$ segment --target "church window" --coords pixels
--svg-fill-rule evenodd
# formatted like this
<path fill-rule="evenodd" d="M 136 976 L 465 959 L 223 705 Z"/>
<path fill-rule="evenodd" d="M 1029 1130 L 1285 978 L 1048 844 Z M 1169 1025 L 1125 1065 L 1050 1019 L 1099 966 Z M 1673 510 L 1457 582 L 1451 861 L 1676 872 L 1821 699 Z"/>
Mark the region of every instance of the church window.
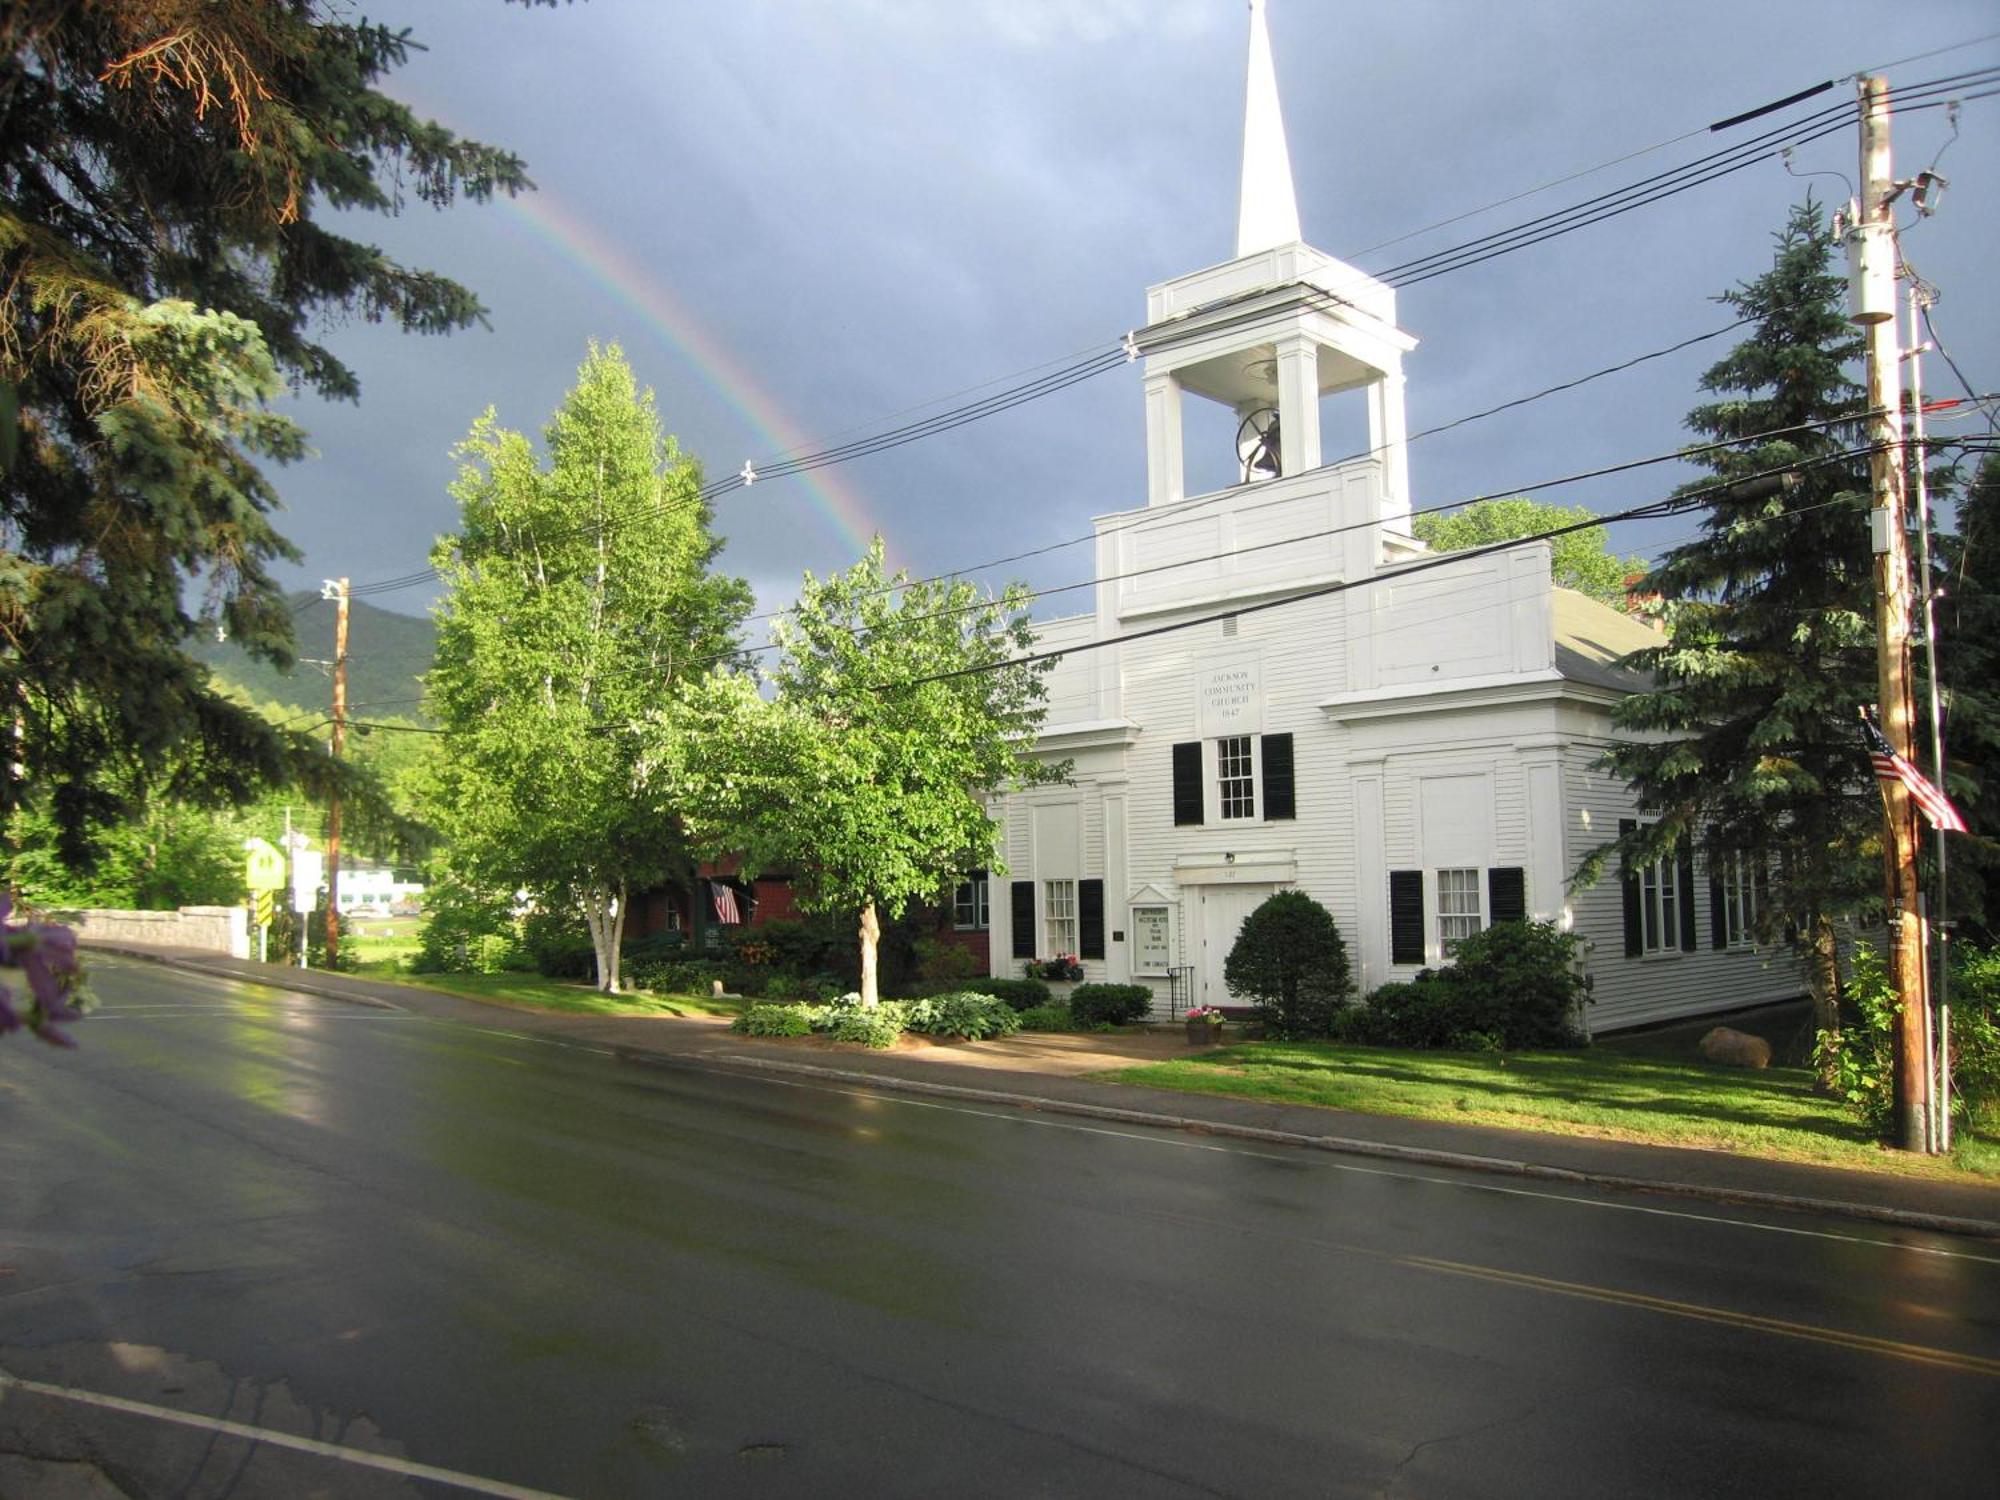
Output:
<path fill-rule="evenodd" d="M 1448 955 L 1453 945 L 1481 930 L 1483 915 L 1481 897 L 1481 872 L 1478 868 L 1439 869 L 1436 874 L 1438 897 L 1438 930 L 1440 951 Z"/>
<path fill-rule="evenodd" d="M 1045 930 L 1050 955 L 1077 955 L 1078 948 L 1076 880 L 1059 879 L 1045 881 Z"/>
<path fill-rule="evenodd" d="M 1217 767 L 1221 816 L 1225 819 L 1247 819 L 1256 817 L 1255 776 L 1251 736 L 1224 737 L 1217 741 Z"/>

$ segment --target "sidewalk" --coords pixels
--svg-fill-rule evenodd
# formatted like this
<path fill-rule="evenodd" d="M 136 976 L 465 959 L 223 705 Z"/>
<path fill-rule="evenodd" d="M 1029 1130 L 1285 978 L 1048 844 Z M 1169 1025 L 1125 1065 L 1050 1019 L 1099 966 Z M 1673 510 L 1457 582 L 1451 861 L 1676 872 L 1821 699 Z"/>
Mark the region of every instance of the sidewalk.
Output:
<path fill-rule="evenodd" d="M 811 1078 L 828 1085 L 881 1088 L 1398 1161 L 1567 1184 L 1826 1214 L 2000 1240 L 2000 1186 L 1919 1180 L 1891 1174 L 1774 1161 L 1726 1153 L 1390 1117 L 1096 1082 L 1082 1075 L 1186 1055 L 1186 1043 L 1177 1033 L 1031 1034 L 973 1043 L 912 1042 L 886 1052 L 810 1039 L 775 1041 L 738 1036 L 723 1020 L 564 1015 L 481 1002 L 411 986 L 199 953 L 122 944 L 89 944 L 89 949 L 349 1002 L 394 1008 L 433 1019 L 602 1048 L 632 1062 Z"/>

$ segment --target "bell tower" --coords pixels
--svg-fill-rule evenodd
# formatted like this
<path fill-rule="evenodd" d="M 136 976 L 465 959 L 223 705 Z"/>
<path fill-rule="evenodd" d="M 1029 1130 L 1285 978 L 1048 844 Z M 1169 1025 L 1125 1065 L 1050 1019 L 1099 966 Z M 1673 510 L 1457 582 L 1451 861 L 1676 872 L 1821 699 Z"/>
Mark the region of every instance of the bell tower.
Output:
<path fill-rule="evenodd" d="M 1186 498 L 1182 403 L 1187 394 L 1228 406 L 1236 415 L 1238 473 L 1245 485 L 1292 481 L 1321 468 L 1320 399 L 1350 392 L 1367 403 L 1368 463 L 1379 467 L 1372 518 L 1404 530 L 1409 515 L 1402 360 L 1418 341 L 1397 327 L 1392 288 L 1303 243 L 1263 0 L 1251 0 L 1242 165 L 1235 259 L 1148 288 L 1147 325 L 1135 338 L 1145 360 L 1149 506 L 1172 505 Z"/>

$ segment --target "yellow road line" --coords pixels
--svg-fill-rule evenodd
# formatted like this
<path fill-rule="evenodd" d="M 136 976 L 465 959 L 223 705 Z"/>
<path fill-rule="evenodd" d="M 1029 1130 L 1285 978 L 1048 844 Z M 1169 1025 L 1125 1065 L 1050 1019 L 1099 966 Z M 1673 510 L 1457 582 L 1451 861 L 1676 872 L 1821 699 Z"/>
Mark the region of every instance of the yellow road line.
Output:
<path fill-rule="evenodd" d="M 1845 1348 L 1977 1375 L 2000 1376 L 2000 1360 L 1871 1336 L 1563 1280 L 1421 1256 L 1394 1256 L 1400 1264 L 1540 1291 Z"/>

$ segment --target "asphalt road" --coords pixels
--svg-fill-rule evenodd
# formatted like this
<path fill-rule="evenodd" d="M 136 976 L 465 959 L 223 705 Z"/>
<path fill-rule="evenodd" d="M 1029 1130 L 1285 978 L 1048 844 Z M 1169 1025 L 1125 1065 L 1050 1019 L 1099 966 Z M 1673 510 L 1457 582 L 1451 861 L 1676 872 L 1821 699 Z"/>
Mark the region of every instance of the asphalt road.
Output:
<path fill-rule="evenodd" d="M 0 1493 L 205 1497 L 549 1492 L 564 1495 L 1725 1495 L 1991 1493 L 2000 1421 L 2000 1254 L 1991 1245 L 1851 1224 L 1564 1191 L 1011 1111 L 623 1061 L 592 1051 L 108 960 L 95 965 L 104 1005 L 68 1055 L 9 1040 L 0 1051 Z"/>

